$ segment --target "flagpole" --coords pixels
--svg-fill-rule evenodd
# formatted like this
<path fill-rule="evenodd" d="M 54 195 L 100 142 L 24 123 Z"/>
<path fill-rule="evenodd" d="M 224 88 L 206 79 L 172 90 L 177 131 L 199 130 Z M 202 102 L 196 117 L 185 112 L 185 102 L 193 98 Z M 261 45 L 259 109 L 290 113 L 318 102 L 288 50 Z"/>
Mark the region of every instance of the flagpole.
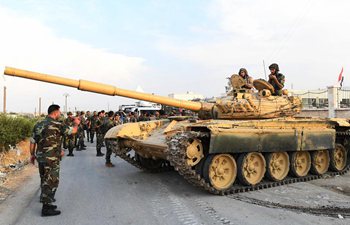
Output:
<path fill-rule="evenodd" d="M 338 77 L 338 83 L 340 86 L 341 89 L 343 81 L 344 80 L 343 73 L 343 65 L 340 73 Z"/>

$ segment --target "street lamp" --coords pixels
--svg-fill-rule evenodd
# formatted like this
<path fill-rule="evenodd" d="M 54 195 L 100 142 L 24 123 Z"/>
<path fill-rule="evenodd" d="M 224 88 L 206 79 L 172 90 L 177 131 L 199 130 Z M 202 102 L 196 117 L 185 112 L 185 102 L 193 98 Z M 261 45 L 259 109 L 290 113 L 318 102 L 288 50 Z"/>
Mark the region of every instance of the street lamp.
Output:
<path fill-rule="evenodd" d="M 63 95 L 65 98 L 65 107 L 64 105 L 65 114 L 67 114 L 67 99 L 70 95 L 68 93 L 64 93 Z"/>

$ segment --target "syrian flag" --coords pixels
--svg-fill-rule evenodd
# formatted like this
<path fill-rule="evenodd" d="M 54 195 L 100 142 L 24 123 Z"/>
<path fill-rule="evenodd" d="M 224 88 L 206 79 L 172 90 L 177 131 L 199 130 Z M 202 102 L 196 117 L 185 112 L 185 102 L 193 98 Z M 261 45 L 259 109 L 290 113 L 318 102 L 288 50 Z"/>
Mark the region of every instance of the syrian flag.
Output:
<path fill-rule="evenodd" d="M 343 66 L 341 70 L 341 71 L 338 77 L 338 82 L 340 85 L 340 87 L 342 87 L 343 81 L 344 80 L 343 73 Z"/>

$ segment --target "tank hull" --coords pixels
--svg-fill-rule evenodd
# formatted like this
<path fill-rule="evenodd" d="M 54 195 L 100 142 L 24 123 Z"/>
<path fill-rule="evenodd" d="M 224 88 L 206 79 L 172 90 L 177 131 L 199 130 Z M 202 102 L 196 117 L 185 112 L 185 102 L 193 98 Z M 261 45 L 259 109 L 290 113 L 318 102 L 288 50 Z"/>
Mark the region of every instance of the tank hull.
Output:
<path fill-rule="evenodd" d="M 342 120 L 295 118 L 280 118 L 282 119 L 236 121 L 218 120 L 206 120 L 188 121 L 164 120 L 124 124 L 109 130 L 105 137 L 106 141 L 114 153 L 139 168 L 154 172 L 169 170 L 172 166 L 186 179 L 197 186 L 201 186 L 213 194 L 226 194 L 250 189 L 261 188 L 264 183 L 270 183 L 265 187 L 287 183 L 291 180 L 295 182 L 319 178 L 326 174 L 342 174 L 349 169 L 348 151 L 350 138 L 348 132 L 350 125 L 346 119 Z M 338 160 L 339 167 L 335 168 L 334 158 L 336 149 L 343 159 Z M 261 173 L 255 180 L 250 180 L 245 174 L 251 170 L 252 174 Z M 226 163 L 228 167 L 213 169 L 216 161 Z M 218 176 L 222 180 L 228 179 L 230 184 L 214 181 Z M 279 175 L 278 168 L 285 171 L 284 175 Z M 277 156 L 282 158 L 273 162 L 272 158 Z M 225 178 L 225 170 L 230 174 L 229 178 Z M 251 158 L 253 163 L 249 164 Z"/>

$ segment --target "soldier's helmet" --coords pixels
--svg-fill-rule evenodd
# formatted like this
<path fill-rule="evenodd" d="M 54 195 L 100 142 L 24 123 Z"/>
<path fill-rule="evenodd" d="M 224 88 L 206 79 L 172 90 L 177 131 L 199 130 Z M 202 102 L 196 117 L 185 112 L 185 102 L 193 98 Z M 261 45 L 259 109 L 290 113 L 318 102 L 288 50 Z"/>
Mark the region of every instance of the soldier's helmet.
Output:
<path fill-rule="evenodd" d="M 279 67 L 278 64 L 274 63 L 270 65 L 269 68 L 270 69 L 275 69 L 277 73 L 279 71 Z"/>
<path fill-rule="evenodd" d="M 68 115 L 73 115 L 73 113 L 72 112 L 68 112 L 67 115 L 70 116 Z"/>

